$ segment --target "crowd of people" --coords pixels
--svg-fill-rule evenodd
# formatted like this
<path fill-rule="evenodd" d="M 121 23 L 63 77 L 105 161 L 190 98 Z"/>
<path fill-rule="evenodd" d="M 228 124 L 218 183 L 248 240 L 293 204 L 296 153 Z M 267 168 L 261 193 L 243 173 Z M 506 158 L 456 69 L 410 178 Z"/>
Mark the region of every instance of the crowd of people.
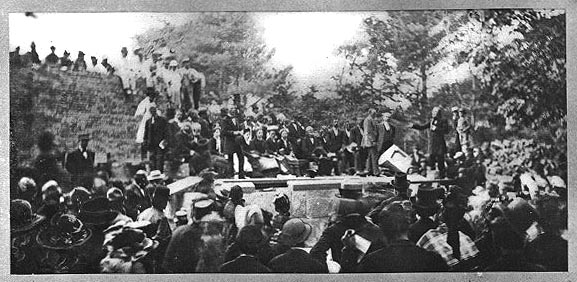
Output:
<path fill-rule="evenodd" d="M 409 188 L 407 176 L 379 163 L 379 158 L 393 146 L 398 129 L 390 122 L 392 110 L 374 108 L 355 120 L 333 120 L 329 126 L 314 128 L 306 117 L 297 115 L 291 117 L 270 115 L 245 116 L 241 108 L 234 105 L 221 108 L 218 117 L 198 103 L 206 79 L 193 69 L 186 58 L 179 64 L 173 51 L 165 56 L 153 53 L 149 63 L 138 47 L 130 57 L 126 47 L 121 50 L 123 63 L 113 67 L 105 59 L 99 64 L 94 56 L 88 66 L 81 51 L 73 63 L 67 51 L 59 58 L 53 48 L 42 64 L 32 43 L 30 52 L 20 56 L 18 47 L 10 56 L 10 65 L 55 68 L 65 71 L 98 71 L 120 76 L 126 94 L 134 94 L 138 80 L 145 77 L 144 97 L 134 115 L 142 117 L 135 140 L 140 145 L 142 165 L 127 183 L 116 178 L 108 170 L 95 168 L 95 153 L 89 149 L 90 134 L 83 133 L 78 135 L 78 149 L 61 154 L 56 147 L 53 133 L 39 133 L 37 145 L 39 153 L 31 167 L 22 168 L 12 163 L 10 216 L 11 234 L 11 273 L 16 274 L 76 273 L 193 273 L 197 272 L 252 273 L 442 272 L 447 271 L 567 271 L 567 186 L 553 165 L 536 160 L 518 164 L 507 179 L 488 179 L 486 164 L 508 157 L 488 146 L 476 147 L 472 139 L 473 130 L 465 109 L 452 108 L 452 122 L 443 116 L 441 107 L 434 107 L 428 123 L 407 125 L 415 130 L 429 130 L 430 141 L 427 156 L 416 145 L 409 154 L 413 162 L 408 173 L 427 174 L 435 170 L 437 182 L 425 182 L 414 191 Z M 215 187 L 215 178 L 273 177 L 279 174 L 306 175 L 310 177 L 335 175 L 394 176 L 395 180 L 387 185 L 367 188 L 344 181 L 334 199 L 336 208 L 328 215 L 328 225 L 317 240 L 311 240 L 312 228 L 309 219 L 291 216 L 291 199 L 281 192 L 274 197 L 274 211 L 247 202 L 239 185 L 226 190 Z M 177 180 L 184 163 L 189 175 L 199 176 L 202 180 L 187 190 L 192 198 L 190 205 L 174 211 L 174 218 L 167 218 L 167 206 L 180 208 L 167 185 Z M 171 100 L 164 114 L 156 103 L 160 94 Z M 445 138 L 454 133 L 455 144 L 447 144 Z"/>
<path fill-rule="evenodd" d="M 428 160 L 416 147 L 411 155 L 414 160 L 413 172 L 435 169 L 456 181 L 449 184 L 421 184 L 415 192 L 408 189 L 407 175 L 397 173 L 391 185 L 365 188 L 343 182 L 327 227 L 316 242 L 310 242 L 312 227 L 306 218 L 292 218 L 290 198 L 282 193 L 274 198 L 274 212 L 246 202 L 239 185 L 227 190 L 215 188 L 214 177 L 230 177 L 234 170 L 233 156 L 238 156 L 238 176 L 243 177 L 242 163 L 245 156 L 252 167 L 264 166 L 263 158 L 273 159 L 278 167 L 286 166 L 287 173 L 294 173 L 293 159 L 307 161 L 307 174 L 371 174 L 372 158 L 392 146 L 393 126 L 385 124 L 390 116 L 389 110 L 371 110 L 366 117 L 353 124 L 334 122 L 331 127 L 315 131 L 302 116 L 276 124 L 267 117 L 243 120 L 237 109 L 223 109 L 219 120 L 210 119 L 203 108 L 200 112 L 191 109 L 186 115 L 169 109 L 167 122 L 150 106 L 150 118 L 145 121 L 143 143 L 150 157 L 148 170 L 138 170 L 128 184 L 110 177 L 107 171 L 93 169 L 94 153 L 87 149 L 90 135 L 80 134 L 78 149 L 62 156 L 54 149 L 54 135 L 42 133 L 37 142 L 40 153 L 32 168 L 18 170 L 13 188 L 11 207 L 11 273 L 192 273 L 196 272 L 261 273 L 437 272 L 448 271 L 567 271 L 567 187 L 563 179 L 554 175 L 544 175 L 535 167 L 525 167 L 509 180 L 486 180 L 483 164 L 492 159 L 492 152 L 470 147 L 451 156 L 442 137 L 449 131 L 448 123 L 436 108 L 428 125 L 410 125 L 417 129 L 429 128 L 439 139 L 430 143 L 441 157 Z M 174 180 L 169 175 L 176 163 L 188 162 L 192 174 L 200 176 L 203 180 L 191 188 L 192 204 L 175 212 L 174 220 L 169 220 L 164 211 L 172 199 L 167 184 Z M 168 127 L 162 135 L 156 136 L 160 125 Z M 378 165 L 374 175 L 388 172 Z M 155 91 L 150 89 L 148 99 L 154 100 Z M 358 146 L 351 137 L 358 133 Z"/>
<path fill-rule="evenodd" d="M 100 58 L 91 55 L 88 64 L 85 59 L 86 55 L 83 51 L 79 51 L 75 60 L 71 59 L 71 54 L 65 49 L 62 56 L 57 55 L 55 46 L 50 47 L 51 53 L 41 60 L 36 50 L 36 46 L 33 41 L 28 52 L 20 55 L 20 46 L 16 47 L 9 55 L 10 66 L 14 68 L 51 69 L 66 72 L 84 72 L 116 76 L 120 78 L 123 90 L 126 95 L 134 95 L 144 91 L 145 87 L 151 87 L 166 98 L 170 107 L 182 109 L 186 111 L 191 108 L 199 109 L 200 99 L 206 84 L 206 79 L 203 73 L 193 68 L 193 63 L 188 57 L 184 57 L 178 61 L 178 57 L 174 50 L 151 50 L 148 55 L 143 53 L 143 48 L 136 46 L 130 55 L 127 47 L 122 47 L 120 51 L 121 59 L 111 62 L 106 54 Z"/>
<path fill-rule="evenodd" d="M 201 172 L 202 181 L 190 188 L 191 205 L 176 212 L 173 221 L 169 221 L 164 211 L 171 199 L 163 174 L 156 170 L 149 173 L 138 170 L 129 184 L 99 177 L 92 188 L 77 187 L 66 193 L 54 179 L 41 184 L 30 177 L 23 177 L 17 182 L 18 196 L 11 201 L 10 212 L 11 234 L 11 270 L 13 274 L 72 273 L 185 273 L 208 272 L 237 273 L 320 273 L 382 272 L 505 271 L 567 271 L 567 198 L 564 183 L 555 182 L 533 193 L 524 193 L 526 186 L 516 188 L 514 183 L 489 181 L 485 186 L 477 186 L 469 195 L 457 185 L 421 184 L 412 196 L 406 178 L 397 177 L 392 185 L 363 189 L 361 185 L 344 183 L 334 199 L 337 203 L 319 239 L 311 245 L 305 245 L 310 239 L 312 227 L 307 218 L 291 217 L 291 202 L 287 195 L 280 193 L 275 196 L 273 212 L 245 201 L 242 188 L 236 185 L 229 189 L 214 189 L 215 170 L 206 169 Z"/>

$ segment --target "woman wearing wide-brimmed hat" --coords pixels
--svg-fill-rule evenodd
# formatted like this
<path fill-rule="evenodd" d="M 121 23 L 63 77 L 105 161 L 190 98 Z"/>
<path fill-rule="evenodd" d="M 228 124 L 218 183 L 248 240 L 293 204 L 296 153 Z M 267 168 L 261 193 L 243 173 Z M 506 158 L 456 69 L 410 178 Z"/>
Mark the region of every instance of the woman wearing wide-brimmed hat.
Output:
<path fill-rule="evenodd" d="M 41 253 L 36 242 L 35 237 L 40 226 L 45 221 L 45 217 L 32 212 L 32 207 L 28 201 L 17 199 L 10 202 L 10 218 L 11 256 L 10 265 L 12 274 L 31 274 L 39 272 L 39 260 Z"/>
<path fill-rule="evenodd" d="M 43 268 L 43 272 L 48 273 L 84 273 L 85 262 L 81 260 L 78 250 L 83 245 L 88 242 L 92 235 L 92 231 L 83 224 L 76 216 L 69 214 L 57 214 L 50 221 L 50 226 L 38 233 L 36 240 L 39 245 L 43 248 L 44 252 L 41 262 Z"/>
<path fill-rule="evenodd" d="M 149 253 L 156 249 L 159 245 L 158 241 L 148 238 L 142 230 L 134 228 L 122 226 L 119 230 L 112 231 L 110 237 L 104 242 L 103 247 L 107 249 L 108 253 L 100 262 L 101 272 L 104 273 L 150 273 L 152 270 L 149 264 L 150 260 Z"/>

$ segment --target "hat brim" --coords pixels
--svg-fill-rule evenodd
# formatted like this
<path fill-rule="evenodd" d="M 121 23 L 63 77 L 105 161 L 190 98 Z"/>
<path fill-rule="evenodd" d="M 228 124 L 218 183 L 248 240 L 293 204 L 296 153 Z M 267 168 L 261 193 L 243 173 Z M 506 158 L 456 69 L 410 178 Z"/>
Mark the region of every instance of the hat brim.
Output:
<path fill-rule="evenodd" d="M 279 242 L 285 245 L 292 246 L 305 242 L 312 232 L 312 226 L 309 224 L 303 221 L 305 227 L 305 231 L 297 238 L 294 238 L 283 236 L 282 232 L 279 238 Z"/>
<path fill-rule="evenodd" d="M 93 226 L 98 225 L 102 225 L 110 223 L 118 216 L 118 212 L 116 211 L 108 210 L 110 211 L 96 212 L 97 213 L 91 212 L 85 212 L 81 211 L 78 216 L 78 217 L 84 224 Z"/>
<path fill-rule="evenodd" d="M 151 177 L 150 176 L 148 177 L 147 178 L 148 181 L 152 181 L 162 179 L 162 180 L 166 178 L 167 177 L 163 174 L 160 175 Z"/>
<path fill-rule="evenodd" d="M 47 217 L 38 214 L 34 214 L 34 217 L 31 222 L 30 222 L 25 225 L 11 228 L 11 232 L 22 232 L 27 231 L 35 227 L 39 224 L 43 222 L 46 218 Z"/>
<path fill-rule="evenodd" d="M 65 250 L 80 246 L 87 242 L 92 236 L 92 231 L 88 228 L 83 228 L 80 234 L 80 236 L 76 236 L 72 241 L 68 243 L 56 242 L 50 239 L 58 235 L 58 231 L 54 228 L 48 228 L 38 233 L 36 240 L 39 245 L 45 248 L 55 250 Z"/>
<path fill-rule="evenodd" d="M 417 201 L 416 198 L 417 197 L 412 197 L 408 200 L 410 200 L 412 206 L 416 208 L 423 209 L 428 209 L 439 208 L 440 206 L 440 204 L 436 202 L 434 203 L 427 204 L 423 204 Z"/>

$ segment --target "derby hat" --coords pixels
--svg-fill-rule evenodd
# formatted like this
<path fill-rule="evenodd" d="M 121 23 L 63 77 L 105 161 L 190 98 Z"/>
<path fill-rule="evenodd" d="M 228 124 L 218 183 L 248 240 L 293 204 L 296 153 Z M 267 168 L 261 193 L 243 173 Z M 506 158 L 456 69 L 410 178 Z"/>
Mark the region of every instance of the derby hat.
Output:
<path fill-rule="evenodd" d="M 165 179 L 165 175 L 158 170 L 155 170 L 151 171 L 149 176 L 147 177 L 148 181 L 152 181 L 156 180 Z"/>
<path fill-rule="evenodd" d="M 303 242 L 305 242 L 312 232 L 312 227 L 310 224 L 306 223 L 300 218 L 294 218 L 287 221 L 283 226 L 281 233 L 279 234 L 278 241 L 280 243 L 287 246 L 294 246 Z"/>
<path fill-rule="evenodd" d="M 91 238 L 92 234 L 91 230 L 85 227 L 81 220 L 79 220 L 76 216 L 69 214 L 61 214 L 55 216 L 52 220 L 50 227 L 38 233 L 36 240 L 39 245 L 45 248 L 55 250 L 64 250 L 73 248 L 81 245 L 87 242 Z"/>
<path fill-rule="evenodd" d="M 410 200 L 412 204 L 415 208 L 422 209 L 428 209 L 439 208 L 441 204 L 437 201 L 440 199 L 440 194 L 443 190 L 440 188 L 435 188 L 429 183 L 424 183 L 418 186 L 417 192 L 415 197 L 411 197 Z"/>
<path fill-rule="evenodd" d="M 17 199 L 10 202 L 10 222 L 11 232 L 18 232 L 27 231 L 33 228 L 45 220 L 44 216 L 33 213 L 31 204 L 25 200 Z"/>
<path fill-rule="evenodd" d="M 363 186 L 362 182 L 354 180 L 347 180 L 342 183 L 341 182 L 341 187 L 339 189 L 339 194 L 335 195 L 340 198 L 357 199 L 361 198 L 363 194 Z"/>
<path fill-rule="evenodd" d="M 108 199 L 104 197 L 98 197 L 89 200 L 83 203 L 80 209 L 79 215 L 78 217 L 87 225 L 104 225 L 112 222 L 118 215 L 118 211 L 113 210 L 110 206 L 110 203 Z"/>

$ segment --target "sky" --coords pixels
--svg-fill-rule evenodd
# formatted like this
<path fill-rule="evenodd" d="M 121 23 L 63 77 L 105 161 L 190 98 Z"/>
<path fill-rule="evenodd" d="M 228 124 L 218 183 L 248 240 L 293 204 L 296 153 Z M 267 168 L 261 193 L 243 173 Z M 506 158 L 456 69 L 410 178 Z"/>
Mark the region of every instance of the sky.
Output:
<path fill-rule="evenodd" d="M 9 33 L 10 51 L 19 45 L 22 53 L 28 52 L 31 41 L 34 41 L 41 59 L 48 55 L 53 44 L 56 48 L 56 54 L 60 56 L 67 49 L 73 59 L 77 57 L 78 51 L 83 51 L 87 57 L 95 56 L 100 60 L 105 54 L 112 64 L 120 58 L 120 50 L 122 46 L 135 47 L 134 37 L 150 28 L 162 27 L 165 23 L 180 24 L 185 23 L 191 14 L 181 13 L 44 13 L 36 14 L 36 18 L 27 17 L 22 13 L 11 13 L 9 17 Z M 284 66 L 293 65 L 293 77 L 299 89 L 315 83 L 322 91 L 324 86 L 332 85 L 331 76 L 340 73 L 346 64 L 344 58 L 338 56 L 336 51 L 339 46 L 362 39 L 362 20 L 370 15 L 385 16 L 385 12 L 374 13 L 364 12 L 286 12 L 282 13 L 254 13 L 257 24 L 262 28 L 264 39 L 268 47 L 276 49 L 272 61 L 273 65 Z M 455 75 L 448 74 L 449 78 L 454 79 Z M 462 71 L 458 76 L 464 76 Z"/>

